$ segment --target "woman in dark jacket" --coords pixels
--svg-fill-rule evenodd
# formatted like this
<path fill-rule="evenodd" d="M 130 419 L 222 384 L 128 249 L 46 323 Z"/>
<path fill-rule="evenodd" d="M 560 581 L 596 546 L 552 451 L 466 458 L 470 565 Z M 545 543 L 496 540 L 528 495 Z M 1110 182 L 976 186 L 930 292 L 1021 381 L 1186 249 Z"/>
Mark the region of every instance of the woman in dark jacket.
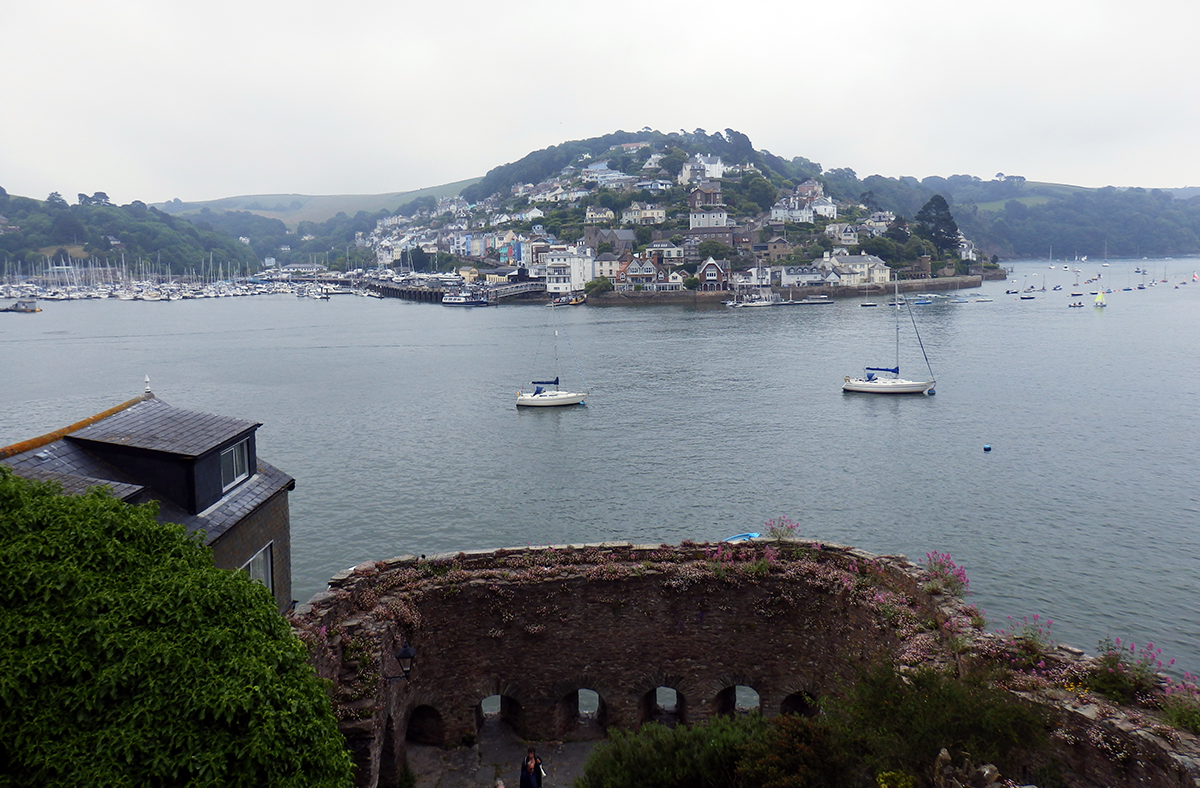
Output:
<path fill-rule="evenodd" d="M 541 788 L 542 782 L 542 761 L 537 755 L 534 748 L 530 747 L 522 764 L 519 784 L 520 788 Z"/>

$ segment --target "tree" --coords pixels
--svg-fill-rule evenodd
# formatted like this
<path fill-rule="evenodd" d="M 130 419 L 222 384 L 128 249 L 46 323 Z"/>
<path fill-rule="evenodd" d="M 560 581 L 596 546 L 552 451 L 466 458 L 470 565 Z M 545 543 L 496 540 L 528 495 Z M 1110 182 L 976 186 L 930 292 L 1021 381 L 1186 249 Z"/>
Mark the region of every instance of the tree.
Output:
<path fill-rule="evenodd" d="M 586 295 L 598 295 L 613 290 L 613 286 L 611 281 L 607 277 L 601 276 L 589 281 L 584 284 L 584 291 Z"/>
<path fill-rule="evenodd" d="M 25 481 L 0 466 L 0 590 L 0 756 L 7 784 L 30 785 L 176 785 L 349 786 L 351 763 L 324 688 L 307 661 L 307 652 L 278 613 L 271 593 L 245 573 L 215 569 L 209 549 L 181 526 L 156 522 L 156 505 L 129 506 L 97 487 L 81 496 L 60 495 L 57 485 Z"/>
<path fill-rule="evenodd" d="M 754 203 L 763 211 L 770 211 L 777 198 L 777 190 L 763 177 L 754 177 L 747 183 L 746 194 L 748 199 Z"/>
<path fill-rule="evenodd" d="M 710 257 L 720 260 L 727 260 L 736 255 L 734 250 L 726 244 L 711 239 L 701 242 L 697 247 L 697 252 L 701 260 L 706 260 Z"/>
<path fill-rule="evenodd" d="M 56 192 L 51 192 L 46 199 L 47 206 L 55 209 L 68 207 L 67 203 L 60 193 Z"/>
<path fill-rule="evenodd" d="M 930 240 L 940 253 L 959 248 L 959 231 L 945 198 L 939 193 L 930 198 L 916 215 L 913 231 L 917 236 Z"/>
<path fill-rule="evenodd" d="M 87 231 L 80 219 L 68 211 L 56 214 L 51 224 L 51 240 L 57 243 L 78 243 L 86 236 Z"/>

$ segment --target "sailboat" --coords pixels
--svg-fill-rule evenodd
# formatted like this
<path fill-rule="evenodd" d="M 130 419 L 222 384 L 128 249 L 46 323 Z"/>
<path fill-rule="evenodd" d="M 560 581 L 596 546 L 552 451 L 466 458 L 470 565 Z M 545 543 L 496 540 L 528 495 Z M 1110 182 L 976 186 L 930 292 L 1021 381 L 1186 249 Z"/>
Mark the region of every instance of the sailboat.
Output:
<path fill-rule="evenodd" d="M 524 392 L 523 388 L 519 390 L 516 401 L 517 407 L 556 407 L 583 404 L 587 396 L 587 392 L 579 392 L 560 389 L 560 377 L 557 373 L 552 380 L 534 380 L 531 384 L 535 388 L 531 393 Z M 555 328 L 553 333 L 554 337 L 554 359 L 556 371 L 558 364 L 558 345 L 559 329 Z M 553 313 L 559 310 L 549 310 Z"/>
<path fill-rule="evenodd" d="M 896 359 L 894 368 L 866 367 L 864 376 L 858 378 L 844 377 L 843 392 L 852 392 L 886 394 L 912 394 L 923 393 L 934 394 L 935 380 L 930 366 L 929 380 L 919 381 L 910 380 L 899 377 L 900 311 L 901 305 L 897 302 L 896 311 Z M 913 327 L 920 344 L 920 338 L 913 318 Z M 892 377 L 881 377 L 875 373 L 889 373 Z M 896 288 L 896 301 L 899 302 L 897 283 Z M 910 319 L 913 314 L 909 308 Z M 921 345 L 924 354 L 923 343 Z"/>
<path fill-rule="evenodd" d="M 1094 306 L 1098 308 L 1106 307 L 1106 302 L 1104 298 L 1104 291 L 1102 288 L 1096 295 L 1094 302 Z"/>

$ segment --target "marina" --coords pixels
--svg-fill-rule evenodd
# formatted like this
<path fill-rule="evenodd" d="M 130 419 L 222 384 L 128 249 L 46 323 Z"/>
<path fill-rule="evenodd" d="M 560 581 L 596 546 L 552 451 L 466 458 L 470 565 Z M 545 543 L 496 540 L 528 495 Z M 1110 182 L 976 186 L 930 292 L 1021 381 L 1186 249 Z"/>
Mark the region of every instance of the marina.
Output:
<path fill-rule="evenodd" d="M 494 547 L 624 540 L 675 543 L 759 531 L 769 518 L 786 516 L 800 523 L 801 535 L 918 559 L 931 549 L 950 553 L 968 570 L 974 597 L 994 629 L 1034 612 L 1054 619 L 1056 637 L 1090 651 L 1105 636 L 1154 643 L 1194 672 L 1200 648 L 1197 485 L 1200 363 L 1186 337 L 1200 335 L 1200 259 L 1136 261 L 1150 272 L 1146 289 L 1106 293 L 1106 308 L 1067 308 L 1081 298 L 1049 289 L 1031 301 L 1004 292 L 1033 272 L 1045 271 L 1045 260 L 1015 263 L 1012 277 L 955 293 L 928 291 L 912 307 L 937 373 L 937 397 L 865 397 L 841 393 L 845 371 L 894 355 L 894 309 L 860 309 L 858 293 L 818 309 L 729 309 L 723 306 L 605 306 L 597 299 L 572 310 L 509 303 L 493 309 L 458 309 L 390 298 L 297 298 L 294 294 L 182 299 L 165 309 L 112 298 L 40 303 L 43 313 L 1 320 L 7 375 L 0 441 L 7 445 L 51 430 L 132 397 L 148 374 L 157 395 L 172 405 L 259 421 L 259 454 L 298 480 L 291 498 L 295 597 L 307 600 L 336 572 L 369 559 Z M 588 374 L 586 407 L 513 408 L 513 391 L 543 373 L 527 374 L 548 313 L 562 321 Z M 1136 263 L 1110 259 L 1099 284 L 1121 284 Z M 894 301 L 891 291 L 867 299 Z"/>

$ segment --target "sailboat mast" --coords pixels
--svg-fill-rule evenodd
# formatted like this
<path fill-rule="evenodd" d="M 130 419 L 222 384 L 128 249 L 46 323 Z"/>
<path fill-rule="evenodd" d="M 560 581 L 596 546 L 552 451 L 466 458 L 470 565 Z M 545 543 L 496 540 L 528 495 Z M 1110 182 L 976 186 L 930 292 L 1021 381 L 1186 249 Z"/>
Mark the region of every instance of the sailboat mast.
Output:
<path fill-rule="evenodd" d="M 895 328 L 896 335 L 895 340 L 895 362 L 894 366 L 897 371 L 895 375 L 899 376 L 899 355 L 900 333 L 900 304 L 898 296 L 898 280 L 894 286 L 895 295 L 894 300 L 896 303 Z"/>

